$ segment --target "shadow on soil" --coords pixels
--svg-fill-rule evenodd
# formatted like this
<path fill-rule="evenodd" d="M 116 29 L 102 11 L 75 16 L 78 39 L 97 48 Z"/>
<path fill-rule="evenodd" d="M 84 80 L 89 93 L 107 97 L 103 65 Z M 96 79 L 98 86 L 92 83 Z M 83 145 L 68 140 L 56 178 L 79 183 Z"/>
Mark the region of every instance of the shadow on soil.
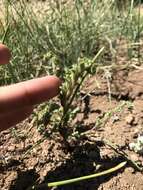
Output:
<path fill-rule="evenodd" d="M 17 172 L 18 174 L 17 178 L 14 182 L 13 180 L 9 189 L 10 190 L 27 190 L 28 187 L 35 183 L 36 179 L 38 179 L 39 175 L 36 173 L 35 169 L 30 169 L 32 170 L 23 171 L 19 171 Z"/>
<path fill-rule="evenodd" d="M 118 164 L 122 161 L 122 158 L 116 157 L 108 159 L 108 157 L 100 159 L 100 153 L 99 149 L 96 145 L 87 143 L 86 144 L 82 146 L 76 147 L 71 156 L 71 159 L 67 160 L 66 161 L 65 163 L 61 163 L 61 166 L 57 168 L 53 171 L 48 172 L 47 175 L 42 183 L 34 188 L 32 188 L 32 183 L 33 185 L 37 178 L 38 179 L 39 175 L 37 174 L 35 170 L 29 170 L 18 174 L 18 178 L 13 182 L 9 190 L 33 190 L 31 189 L 40 190 L 48 190 L 48 188 L 45 184 L 50 182 L 63 180 L 77 177 L 91 174 L 105 170 L 106 170 L 113 167 Z M 49 189 L 50 190 L 97 190 L 100 185 L 109 180 L 119 172 L 113 172 L 115 173 L 104 176 L 96 178 L 97 179 L 88 180 L 73 184 Z M 96 172 L 97 165 L 102 165 L 102 167 L 97 171 Z M 120 172 L 124 171 L 123 170 L 123 169 L 119 171 Z"/>

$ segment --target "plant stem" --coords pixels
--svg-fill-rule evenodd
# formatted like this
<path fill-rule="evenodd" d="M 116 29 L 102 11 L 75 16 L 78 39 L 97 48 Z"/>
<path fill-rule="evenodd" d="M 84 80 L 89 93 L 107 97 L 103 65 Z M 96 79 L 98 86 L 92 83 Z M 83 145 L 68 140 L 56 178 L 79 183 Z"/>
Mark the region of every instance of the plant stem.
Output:
<path fill-rule="evenodd" d="M 116 145 L 106 140 L 103 140 L 103 143 L 111 148 L 118 154 L 125 158 L 126 161 L 130 163 L 133 167 L 134 168 L 139 171 L 142 172 L 143 172 L 143 168 L 142 167 L 138 167 L 140 166 L 134 161 L 129 158 L 128 154 L 123 151 L 119 149 L 118 145 Z"/>
<path fill-rule="evenodd" d="M 94 178 L 109 174 L 114 172 L 124 167 L 127 163 L 126 160 L 125 162 L 121 162 L 121 163 L 114 167 L 99 173 L 89 175 L 81 177 L 71 179 L 67 180 L 60 181 L 56 182 L 48 183 L 47 186 L 50 187 L 55 187 L 63 185 L 71 184 L 72 183 L 79 182 L 85 180 Z"/>

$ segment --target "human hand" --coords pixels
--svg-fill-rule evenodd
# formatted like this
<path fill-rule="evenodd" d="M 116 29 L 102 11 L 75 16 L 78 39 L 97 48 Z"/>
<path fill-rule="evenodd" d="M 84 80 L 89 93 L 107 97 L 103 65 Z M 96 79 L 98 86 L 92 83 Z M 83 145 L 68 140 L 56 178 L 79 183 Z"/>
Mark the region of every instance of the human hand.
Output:
<path fill-rule="evenodd" d="M 34 104 L 35 105 L 41 103 L 52 98 L 58 94 L 59 92 L 59 87 L 61 83 L 60 79 L 55 76 L 48 76 L 44 77 L 30 80 L 7 86 L 1 87 L 0 88 L 0 131 L 7 129 L 18 123 L 26 118 L 32 113 Z M 5 45 L 1 44 L 0 45 L 0 65 L 6 64 L 9 62 L 11 55 L 9 50 Z"/>

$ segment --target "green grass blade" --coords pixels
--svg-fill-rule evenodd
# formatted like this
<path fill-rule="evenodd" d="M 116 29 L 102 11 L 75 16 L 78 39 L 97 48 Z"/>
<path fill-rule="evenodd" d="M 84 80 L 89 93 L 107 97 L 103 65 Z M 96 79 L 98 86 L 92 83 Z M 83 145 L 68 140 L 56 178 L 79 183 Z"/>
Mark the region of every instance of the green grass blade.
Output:
<path fill-rule="evenodd" d="M 58 186 L 65 185 L 73 183 L 78 182 L 85 180 L 94 178 L 108 174 L 116 171 L 122 168 L 126 165 L 127 162 L 125 161 L 112 168 L 102 172 L 98 173 L 85 176 L 72 179 L 66 180 L 55 182 L 48 183 L 48 187 L 54 187 Z"/>

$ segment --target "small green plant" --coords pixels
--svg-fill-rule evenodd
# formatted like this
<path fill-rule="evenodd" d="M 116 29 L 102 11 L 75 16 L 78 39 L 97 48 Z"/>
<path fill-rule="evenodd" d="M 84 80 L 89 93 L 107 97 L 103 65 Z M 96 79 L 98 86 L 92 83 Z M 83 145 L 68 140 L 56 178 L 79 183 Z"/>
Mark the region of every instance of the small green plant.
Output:
<path fill-rule="evenodd" d="M 65 137 L 67 136 L 66 129 L 67 126 L 70 121 L 70 113 L 72 109 L 72 104 L 84 81 L 86 77 L 94 72 L 95 72 L 97 65 L 95 61 L 97 61 L 97 59 L 103 51 L 105 49 L 103 48 L 99 50 L 99 51 L 93 59 L 94 60 L 92 60 L 85 58 L 80 59 L 77 65 L 73 65 L 72 69 L 68 70 L 66 74 L 65 75 L 65 81 L 62 86 L 61 89 L 60 99 L 62 107 L 63 107 L 63 113 L 59 123 L 58 126 L 60 132 L 64 138 L 65 139 L 66 139 Z"/>
<path fill-rule="evenodd" d="M 73 65 L 71 69 L 67 69 L 65 73 L 64 80 L 63 85 L 62 83 L 61 89 L 60 98 L 59 96 L 61 107 L 56 103 L 51 103 L 41 109 L 41 110 L 37 115 L 36 113 L 36 118 L 38 129 L 42 134 L 47 135 L 46 125 L 50 124 L 53 126 L 53 130 L 56 131 L 60 132 L 60 133 L 64 140 L 67 145 L 68 143 L 68 138 L 72 133 L 73 132 L 69 133 L 69 129 L 70 123 L 72 120 L 76 115 L 75 107 L 73 106 L 73 102 L 74 102 L 81 87 L 86 77 L 94 72 L 95 72 L 96 68 L 98 65 L 97 59 L 101 56 L 101 53 L 103 53 L 104 48 L 103 48 L 99 50 L 99 51 L 93 59 L 91 60 L 87 58 L 83 58 L 79 59 L 78 64 Z"/>

